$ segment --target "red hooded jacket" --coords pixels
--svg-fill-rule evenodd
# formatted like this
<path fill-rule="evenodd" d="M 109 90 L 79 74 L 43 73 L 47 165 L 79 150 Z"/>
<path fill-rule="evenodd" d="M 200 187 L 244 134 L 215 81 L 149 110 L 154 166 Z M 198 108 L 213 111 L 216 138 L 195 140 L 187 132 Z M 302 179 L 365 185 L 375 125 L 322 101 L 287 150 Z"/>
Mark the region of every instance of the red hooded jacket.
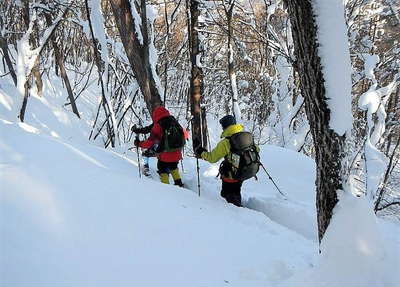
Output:
<path fill-rule="evenodd" d="M 152 114 L 152 119 L 154 124 L 148 139 L 139 143 L 139 147 L 146 149 L 151 148 L 155 144 L 160 144 L 163 135 L 163 131 L 161 127 L 158 123 L 160 119 L 170 116 L 169 110 L 161 106 L 155 109 Z M 182 151 L 180 150 L 170 152 L 161 152 L 158 157 L 159 160 L 165 162 L 177 162 L 182 159 Z M 184 130 L 185 137 L 187 140 L 187 131 Z"/>

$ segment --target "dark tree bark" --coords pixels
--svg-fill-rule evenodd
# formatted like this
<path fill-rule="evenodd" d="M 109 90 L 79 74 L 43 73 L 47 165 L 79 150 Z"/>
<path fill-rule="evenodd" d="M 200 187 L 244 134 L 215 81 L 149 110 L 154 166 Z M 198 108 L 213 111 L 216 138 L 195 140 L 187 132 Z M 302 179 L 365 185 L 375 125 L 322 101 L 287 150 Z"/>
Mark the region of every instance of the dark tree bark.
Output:
<path fill-rule="evenodd" d="M 39 62 L 39 58 L 41 57 L 38 57 L 33 66 L 31 73 L 34 76 L 36 85 L 37 87 L 38 95 L 41 96 L 43 91 L 43 84 L 40 71 Z M 29 40 L 30 44 L 33 48 L 37 48 L 39 45 L 39 33 L 37 25 L 36 20 L 34 26 L 33 32 L 30 34 L 30 38 Z M 26 28 L 27 29 L 28 29 L 30 22 L 31 15 L 30 14 L 29 0 L 24 0 L 23 3 L 24 7 L 23 12 L 24 10 L 24 14 L 23 17 Z M 27 98 L 24 98 L 24 101 L 27 101 Z"/>
<path fill-rule="evenodd" d="M 24 83 L 24 96 L 22 106 L 18 116 L 21 122 L 24 122 L 24 118 L 26 110 L 28 99 L 29 98 L 30 80 L 33 74 L 36 73 L 33 67 L 33 69 L 27 72 L 25 79 L 23 79 Z M 35 59 L 35 63 L 38 62 L 43 50 L 47 45 L 49 41 L 53 36 L 57 28 L 61 22 L 63 20 L 61 20 L 51 27 L 50 35 L 49 33 L 48 38 L 46 38 L 44 43 L 42 43 L 37 54 L 37 58 Z M 23 17 L 25 22 L 29 27 L 29 15 L 28 16 L 24 15 Z M 26 4 L 30 1 L 25 1 L 24 3 L 24 7 L 28 7 L 23 11 L 28 11 L 29 14 L 29 5 L 30 4 Z M 62 17 L 60 18 L 62 19 L 64 18 L 69 9 L 70 8 L 66 8 L 63 13 Z M 36 41 L 39 42 L 38 36 L 36 36 Z M 38 89 L 40 93 L 40 88 L 38 85 Z M 38 72 L 40 76 L 40 72 L 38 71 Z M 39 81 L 38 77 L 36 79 Z M 40 84 L 41 82 L 41 77 L 40 79 Z"/>
<path fill-rule="evenodd" d="M 9 71 L 15 85 L 16 87 L 17 85 L 17 77 L 11 60 L 8 51 L 8 47 L 7 40 L 4 38 L 0 36 L 0 48 L 2 49 L 5 60 Z"/>
<path fill-rule="evenodd" d="M 38 95 L 41 96 L 43 95 L 43 83 L 40 70 L 39 63 L 39 56 L 38 58 L 35 62 L 35 64 L 32 70 L 32 75 L 34 76 L 35 82 L 37 89 Z"/>
<path fill-rule="evenodd" d="M 72 110 L 76 115 L 79 119 L 80 117 L 79 112 L 77 107 L 71 85 L 64 65 L 63 57 L 60 50 L 58 46 L 54 35 L 53 35 L 51 40 L 55 55 L 56 63 L 60 70 L 60 74 L 66 87 L 68 94 L 68 98 L 70 102 L 72 109 Z M 51 15 L 47 13 L 45 15 L 46 21 L 48 26 L 52 26 L 52 22 Z"/>
<path fill-rule="evenodd" d="M 325 93 L 324 81 L 321 64 L 321 60 L 318 55 L 317 31 L 311 1 L 297 0 L 285 0 L 289 12 L 293 36 L 296 60 L 296 67 L 299 71 L 301 88 L 305 101 L 305 108 L 315 146 L 317 171 L 316 186 L 317 192 L 316 199 L 318 223 L 318 233 L 320 242 L 330 222 L 332 211 L 338 201 L 337 194 L 337 190 L 342 189 L 342 162 L 345 137 L 340 136 L 331 129 L 329 125 L 331 111 L 328 108 Z"/>
<path fill-rule="evenodd" d="M 393 171 L 393 170 L 397 163 L 395 157 L 397 150 L 400 146 L 400 135 L 398 135 L 397 140 L 397 142 L 389 159 L 389 162 L 387 166 L 383 181 L 382 186 L 377 194 L 378 194 L 377 200 L 375 201 L 374 208 L 375 213 L 380 210 L 381 210 L 382 201 L 387 190 L 386 188 L 389 180 L 390 175 Z"/>
<path fill-rule="evenodd" d="M 28 99 L 30 95 L 29 93 L 30 85 L 29 80 L 30 82 L 30 72 L 28 77 L 28 74 L 24 80 L 25 80 L 24 87 L 24 95 L 22 105 L 18 116 L 21 122 L 24 122 L 24 118 L 26 110 Z M 22 15 L 25 25 L 27 31 L 28 29 L 30 20 L 28 19 L 30 18 L 29 13 L 29 2 L 28 0 L 24 0 L 23 3 L 23 15 Z"/>
<path fill-rule="evenodd" d="M 202 139 L 203 147 L 206 147 L 208 142 L 209 145 L 209 141 L 208 136 L 209 136 L 207 131 L 208 131 L 207 121 L 206 114 L 206 109 L 205 107 L 201 107 L 201 121 L 202 135 Z M 207 147 L 210 148 L 210 146 Z"/>
<path fill-rule="evenodd" d="M 29 92 L 30 86 L 29 81 L 26 81 L 24 85 L 24 96 L 21 109 L 20 110 L 19 116 L 18 116 L 21 122 L 24 122 L 24 118 L 26 110 L 28 99 L 30 95 Z"/>
<path fill-rule="evenodd" d="M 145 1 L 141 0 L 142 7 L 141 12 L 142 21 L 146 21 L 142 26 L 143 43 L 142 45 L 136 35 L 134 20 L 131 13 L 131 3 L 127 0 L 109 0 L 124 48 L 131 66 L 139 85 L 149 111 L 152 112 L 154 108 L 162 104 L 160 95 L 156 85 L 155 79 L 154 79 L 149 60 L 149 46 L 147 30 L 147 18 L 145 12 Z"/>
<path fill-rule="evenodd" d="M 201 106 L 200 106 L 203 90 L 203 73 L 202 68 L 197 65 L 197 59 L 201 54 L 199 35 L 198 28 L 199 30 L 199 17 L 200 15 L 199 2 L 195 0 L 188 0 L 187 7 L 189 9 L 188 14 L 189 43 L 190 47 L 191 70 L 190 89 L 190 103 L 192 119 L 192 130 L 193 148 L 196 148 L 194 143 L 200 143 L 203 147 L 208 145 L 204 141 L 202 125 L 201 110 Z"/>
<path fill-rule="evenodd" d="M 109 142 L 113 148 L 115 145 L 115 136 L 113 126 L 112 120 L 110 116 L 111 112 L 108 107 L 107 102 L 106 95 L 106 91 L 103 79 L 102 73 L 102 69 L 101 60 L 97 46 L 97 41 L 94 34 L 93 27 L 91 20 L 90 11 L 88 3 L 88 0 L 85 0 L 85 4 L 88 21 L 93 44 L 94 53 L 94 57 L 98 72 L 102 95 L 101 104 L 104 110 L 106 118 L 105 121 L 107 127 L 107 131 Z M 92 132 L 90 133 L 89 139 L 91 138 Z M 107 47 L 102 47 L 103 49 L 107 49 Z M 95 125 L 97 120 L 98 117 L 96 117 Z M 106 147 L 109 145 L 107 141 Z"/>
<path fill-rule="evenodd" d="M 236 79 L 236 75 L 233 52 L 234 40 L 233 18 L 233 13 L 235 6 L 235 0 L 230 0 L 226 5 L 224 5 L 226 17 L 227 17 L 228 51 L 228 73 L 230 81 L 230 87 L 232 98 L 232 111 L 236 119 L 240 121 L 241 115 L 237 111 L 239 110 L 237 104 L 238 106 L 238 95 Z"/>

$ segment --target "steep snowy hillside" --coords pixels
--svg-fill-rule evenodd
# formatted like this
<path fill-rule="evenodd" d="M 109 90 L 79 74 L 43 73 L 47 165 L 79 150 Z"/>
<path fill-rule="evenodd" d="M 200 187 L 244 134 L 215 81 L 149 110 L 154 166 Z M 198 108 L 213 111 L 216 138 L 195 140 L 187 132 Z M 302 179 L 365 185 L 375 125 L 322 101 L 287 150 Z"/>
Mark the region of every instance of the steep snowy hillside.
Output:
<path fill-rule="evenodd" d="M 258 180 L 247 180 L 243 186 L 244 209 L 226 203 L 219 195 L 218 165 L 200 161 L 201 198 L 197 193 L 196 160 L 188 153 L 183 161 L 185 189 L 159 183 L 154 158 L 150 163 L 153 179 L 139 178 L 137 154 L 124 147 L 107 151 L 97 143 L 87 141 L 97 104 L 90 95 L 97 92 L 89 89 L 79 97 L 82 120 L 78 119 L 62 105 L 66 96 L 57 92 L 60 88 L 58 81 L 46 81 L 44 98 L 33 94 L 29 99 L 26 123 L 19 123 L 12 112 L 11 106 L 15 104 L 15 87 L 4 81 L 0 81 L 0 286 L 10 287 L 29 286 L 200 286 L 329 286 L 396 287 L 400 240 L 399 224 L 375 219 L 365 199 L 358 199 L 348 195 L 342 197 L 322 246 L 323 256 L 318 256 L 318 248 L 315 203 L 315 165 L 311 158 L 291 151 L 269 145 L 261 147 L 261 160 L 284 196 L 280 194 L 264 171 L 259 171 Z M 220 129 L 217 123 L 210 121 L 212 138 L 218 140 Z"/>
<path fill-rule="evenodd" d="M 1 121 L 1 179 L 2 184 L 1 201 L 1 277 L 5 286 L 166 286 L 196 286 L 263 286 L 277 283 L 312 264 L 315 259 L 316 243 L 274 222 L 263 214 L 244 208 L 237 208 L 220 201 L 198 196 L 190 190 L 164 185 L 152 180 L 138 178 L 136 163 L 112 152 L 88 145 L 69 143 L 39 133 L 28 126 Z M 213 185 L 204 183 L 204 191 Z"/>

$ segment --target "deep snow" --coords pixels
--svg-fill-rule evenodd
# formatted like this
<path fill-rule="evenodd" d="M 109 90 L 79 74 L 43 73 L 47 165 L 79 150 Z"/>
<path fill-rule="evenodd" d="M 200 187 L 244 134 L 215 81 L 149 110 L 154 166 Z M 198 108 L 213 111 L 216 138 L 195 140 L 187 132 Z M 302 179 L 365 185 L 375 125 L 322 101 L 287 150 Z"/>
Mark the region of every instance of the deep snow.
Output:
<path fill-rule="evenodd" d="M 221 286 L 229 282 L 229 286 L 260 286 L 277 283 L 313 263 L 316 251 L 316 243 L 282 226 L 260 213 L 248 209 L 231 206 L 220 200 L 210 200 L 208 196 L 200 197 L 190 190 L 164 185 L 152 180 L 138 178 L 135 162 L 115 153 L 87 145 L 69 143 L 24 129 L 20 125 L 1 121 L 2 137 L 1 143 L 2 161 L 0 179 L 2 183 L 1 203 L 2 257 L 0 269 L 4 286 L 165 286 L 166 282 L 171 286 Z M 208 184 L 203 182 L 205 193 L 212 193 Z"/>
<path fill-rule="evenodd" d="M 202 194 L 198 198 L 195 160 L 187 156 L 183 162 L 185 189 L 159 183 L 156 179 L 138 178 L 136 154 L 122 147 L 114 150 L 108 150 L 87 141 L 97 97 L 95 88 L 90 88 L 77 99 L 83 120 L 78 119 L 62 105 L 66 97 L 59 82 L 55 79 L 45 81 L 45 97 L 32 96 L 29 100 L 25 125 L 18 122 L 12 111 L 15 87 L 0 78 L 0 285 L 6 287 L 29 286 L 280 286 L 331 286 L 396 287 L 397 281 L 400 239 L 398 223 L 379 220 L 372 214 L 365 199 L 343 195 L 321 248 L 322 256 L 318 255 L 315 215 L 315 166 L 312 160 L 303 155 L 274 146 L 261 146 L 262 162 L 286 196 L 282 197 L 261 170 L 258 179 L 245 182 L 243 188 L 244 208 L 238 208 L 226 203 L 219 196 L 220 182 L 217 177 L 218 165 L 200 161 Z M 210 119 L 213 144 L 218 140 L 220 129 L 214 121 Z M 150 165 L 155 176 L 155 163 L 154 158 Z"/>

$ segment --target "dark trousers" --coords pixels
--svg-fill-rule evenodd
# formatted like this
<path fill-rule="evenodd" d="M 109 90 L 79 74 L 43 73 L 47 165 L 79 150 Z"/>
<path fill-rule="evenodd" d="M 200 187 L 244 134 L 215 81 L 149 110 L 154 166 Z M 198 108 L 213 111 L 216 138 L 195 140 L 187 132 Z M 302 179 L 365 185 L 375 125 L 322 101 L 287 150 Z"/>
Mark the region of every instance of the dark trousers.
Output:
<path fill-rule="evenodd" d="M 242 181 L 236 182 L 226 182 L 222 180 L 222 185 L 221 196 L 229 203 L 231 203 L 239 207 L 241 207 L 241 187 L 243 182 Z"/>
<path fill-rule="evenodd" d="M 157 165 L 158 172 L 159 174 L 163 173 L 167 173 L 168 174 L 173 170 L 177 169 L 178 167 L 178 163 L 180 162 L 165 162 L 158 160 Z"/>
<path fill-rule="evenodd" d="M 184 185 L 181 178 L 178 167 L 178 162 L 165 162 L 158 160 L 157 164 L 158 174 L 159 172 L 161 182 L 168 184 L 169 182 L 169 174 L 171 174 L 174 180 L 174 184 L 183 187 Z"/>

